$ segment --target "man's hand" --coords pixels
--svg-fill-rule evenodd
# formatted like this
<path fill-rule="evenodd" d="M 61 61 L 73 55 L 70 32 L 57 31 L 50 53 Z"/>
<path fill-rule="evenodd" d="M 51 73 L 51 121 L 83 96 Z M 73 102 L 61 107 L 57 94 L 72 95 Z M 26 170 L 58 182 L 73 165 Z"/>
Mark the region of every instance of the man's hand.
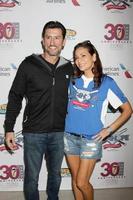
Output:
<path fill-rule="evenodd" d="M 14 132 L 7 132 L 5 135 L 5 142 L 8 148 L 12 150 L 14 150 L 16 146 L 15 140 L 15 136 Z"/>

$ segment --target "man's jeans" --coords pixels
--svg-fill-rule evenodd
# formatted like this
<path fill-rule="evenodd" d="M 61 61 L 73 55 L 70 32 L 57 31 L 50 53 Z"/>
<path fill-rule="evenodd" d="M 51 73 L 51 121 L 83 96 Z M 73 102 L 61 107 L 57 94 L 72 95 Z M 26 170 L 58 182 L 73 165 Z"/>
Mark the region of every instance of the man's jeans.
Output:
<path fill-rule="evenodd" d="M 47 170 L 48 172 L 47 187 L 46 189 L 48 197 L 48 200 L 59 200 L 58 195 L 61 182 L 61 166 L 63 158 L 64 152 L 64 145 L 63 138 L 64 134 L 61 132 L 54 132 L 52 133 L 24 133 L 24 161 L 25 167 L 24 186 L 24 190 L 25 200 L 39 200 L 39 194 L 38 187 L 39 175 L 44 155 L 45 155 Z"/>

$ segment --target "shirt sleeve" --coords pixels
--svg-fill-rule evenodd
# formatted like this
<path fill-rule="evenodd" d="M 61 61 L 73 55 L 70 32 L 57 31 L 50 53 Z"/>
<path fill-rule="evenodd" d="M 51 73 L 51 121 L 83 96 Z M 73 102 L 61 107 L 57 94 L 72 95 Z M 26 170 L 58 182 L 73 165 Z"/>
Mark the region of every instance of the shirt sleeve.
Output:
<path fill-rule="evenodd" d="M 23 68 L 23 64 L 21 64 L 17 72 L 14 80 L 10 90 L 9 92 L 6 113 L 4 125 L 5 133 L 8 132 L 13 132 L 14 127 L 16 120 L 17 117 L 22 107 L 22 101 L 25 93 L 26 87 L 26 79 L 25 74 Z"/>
<path fill-rule="evenodd" d="M 128 101 L 127 98 L 117 84 L 112 78 L 109 85 L 109 87 L 107 97 L 108 100 L 111 105 L 114 109 L 116 109 L 124 103 Z"/>

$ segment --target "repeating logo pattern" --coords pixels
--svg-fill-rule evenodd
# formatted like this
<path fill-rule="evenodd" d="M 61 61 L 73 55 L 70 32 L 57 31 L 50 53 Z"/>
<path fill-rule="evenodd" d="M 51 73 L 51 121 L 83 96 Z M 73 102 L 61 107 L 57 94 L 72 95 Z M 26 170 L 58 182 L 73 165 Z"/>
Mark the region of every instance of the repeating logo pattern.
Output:
<path fill-rule="evenodd" d="M 132 13 L 132 6 L 133 0 L 100 0 L 96 1 L 103 6 L 98 8 L 102 10 L 105 16 L 102 22 L 102 11 L 98 16 L 99 18 L 101 13 L 101 22 L 99 25 L 102 30 L 94 31 L 94 37 L 95 39 L 95 34 L 102 39 L 102 43 L 111 44 L 111 47 L 117 46 L 117 47 L 121 44 L 125 47 L 125 43 L 128 47 L 131 42 L 132 43 L 132 23 L 130 16 Z M 30 46 L 27 47 L 26 51 L 24 51 L 25 47 L 25 43 L 21 46 L 20 44 L 16 47 L 21 50 L 17 52 L 17 48 L 15 50 L 14 54 L 10 50 L 10 45 L 17 42 L 21 42 L 20 38 L 22 34 L 21 27 L 21 21 L 19 24 L 19 14 L 15 11 L 21 10 L 21 14 L 23 12 L 23 8 L 29 10 L 29 7 L 26 7 L 26 1 L 24 2 L 25 6 L 21 8 L 22 0 L 0 0 L 0 13 L 1 17 L 0 26 L 0 47 L 3 51 L 2 54 L 6 50 L 8 51 L 6 53 L 11 62 L 16 62 L 19 60 L 12 61 L 13 55 L 17 60 L 18 58 L 16 54 L 21 52 L 23 48 L 23 51 L 21 55 L 25 54 Z M 89 14 L 89 10 L 92 5 L 89 1 L 71 0 L 44 0 L 42 1 L 50 5 L 63 8 L 71 7 L 74 11 L 78 9 L 79 16 L 76 16 L 75 20 L 77 20 L 74 27 L 71 29 L 67 28 L 67 39 L 70 44 L 76 43 L 72 40 L 79 40 L 81 36 L 80 35 L 86 29 L 88 22 L 89 18 L 85 18 L 83 26 L 81 26 L 82 20 L 77 18 L 81 18 L 80 7 L 83 12 L 83 8 L 86 7 L 85 9 Z M 126 158 L 121 157 L 124 159 L 119 161 L 116 153 L 114 158 L 112 162 L 108 158 L 105 162 L 100 161 L 100 166 L 98 169 L 99 175 L 98 179 L 107 180 L 110 185 L 110 180 L 114 180 L 113 185 L 116 180 L 122 178 L 122 179 L 126 176 L 125 169 L 126 165 L 127 167 Z M 16 187 L 18 182 L 23 180 L 23 165 L 16 164 L 12 163 L 13 159 L 9 165 L 9 161 L 5 165 L 1 160 L 0 171 L 0 181 L 2 188 L 5 183 L 5 188 L 10 185 Z M 104 151 L 109 155 L 115 151 L 120 152 L 120 149 L 126 153 L 130 144 L 130 135 L 127 128 L 123 128 L 123 129 L 119 131 L 112 135 L 104 141 L 103 147 Z M 115 66 L 105 67 L 106 71 L 109 75 L 119 77 L 125 81 L 129 84 L 132 80 L 133 75 L 131 69 L 132 71 L 132 66 L 129 68 L 127 63 L 122 63 L 121 56 L 118 62 Z M 19 154 L 23 149 L 23 139 L 22 135 L 20 131 L 16 133 L 16 147 L 14 151 L 10 151 L 5 145 L 4 134 L 1 130 L 0 137 L 0 154 L 5 156 L 5 160 L 11 155 L 8 155 L 7 150 L 9 151 L 14 158 L 18 156 L 17 153 Z M 5 63 L 2 62 L 0 65 L 0 78 L 6 80 L 10 80 L 10 76 L 14 76 L 14 72 L 16 72 L 17 68 L 16 64 L 12 63 L 6 64 L 7 60 L 5 58 Z M 90 105 L 88 101 L 93 99 L 93 94 L 88 94 L 78 91 L 77 97 L 76 97 L 78 101 L 73 101 L 78 107 L 83 108 L 87 105 L 82 100 L 82 98 L 87 99 L 88 107 Z M 6 111 L 7 103 L 0 103 L 0 116 L 2 120 Z M 68 167 L 61 168 L 61 175 L 66 178 L 71 176 Z M 63 16 L 52 14 L 54 16 L 65 22 L 65 10 Z M 23 38 L 26 34 L 26 42 L 28 39 L 27 28 L 27 24 L 25 24 L 25 28 Z M 30 22 L 30 17 L 27 21 L 26 15 L 22 19 L 22 23 L 26 20 L 25 22 L 28 23 Z M 73 16 L 66 16 L 72 24 L 74 20 Z M 87 30 L 94 29 L 95 19 L 92 23 L 92 27 L 88 26 Z M 116 59 L 111 56 L 112 51 L 109 51 L 111 59 Z M 6 17 L 6 21 L 1 20 L 3 19 L 5 15 Z M 32 28 L 36 30 L 36 24 Z M 91 37 L 90 31 L 87 37 Z M 3 124 L 1 122 L 1 128 L 3 128 Z M 39 6 L 39 1 L 37 1 L 37 5 Z M 106 48 L 104 51 L 106 57 Z M 125 53 L 126 48 L 123 55 L 126 57 Z M 31 19 L 32 24 L 34 19 Z M 30 3 L 27 4 L 31 7 Z M 8 12 L 13 10 L 14 12 Z M 117 15 L 113 14 L 117 12 Z M 122 15 L 123 12 L 125 12 L 123 16 Z M 127 16 L 129 16 L 129 21 L 127 17 Z M 77 24 L 80 27 L 76 27 Z M 129 52 L 130 54 L 130 49 L 128 48 Z M 13 16 L 9 15 L 12 13 Z M 14 18 L 16 20 L 11 20 Z M 113 18 L 109 21 L 107 20 Z M 81 7 L 81 3 L 83 4 Z M 6 14 L 6 10 L 8 13 Z M 7 47 L 5 50 L 5 46 Z M 130 57 L 129 62 L 130 64 Z"/>
<path fill-rule="evenodd" d="M 0 182 L 6 181 L 6 182 L 8 181 L 21 180 L 22 182 L 23 178 L 23 173 L 24 169 L 23 165 L 0 165 Z"/>
<path fill-rule="evenodd" d="M 12 75 L 12 72 L 16 72 L 17 68 L 16 65 L 14 63 L 10 63 L 10 65 L 9 66 L 0 66 L 0 77 L 8 77 Z M 0 107 L 0 114 L 1 114 L 1 107 Z M 2 106 L 0 105 L 0 106 Z"/>
<path fill-rule="evenodd" d="M 115 24 L 109 23 L 107 24 L 106 24 L 104 28 L 106 28 L 104 29 L 108 31 L 107 32 L 104 36 L 105 39 L 109 41 L 113 40 L 122 41 L 122 40 L 125 41 L 129 41 L 129 24 Z"/>
<path fill-rule="evenodd" d="M 77 1 L 79 0 L 72 0 L 73 5 L 76 6 L 80 6 L 79 2 Z"/>
<path fill-rule="evenodd" d="M 125 128 L 115 133 L 106 139 L 103 144 L 103 148 L 106 149 L 119 149 L 126 146 L 129 140 L 129 134 L 125 133 L 127 132 L 127 128 Z"/>
<path fill-rule="evenodd" d="M 133 77 L 132 73 L 127 67 L 127 66 L 121 63 L 117 64 L 116 66 L 104 67 L 103 69 L 104 73 L 110 76 L 115 77 L 119 77 L 123 78 L 123 77 L 127 79 L 131 79 Z"/>
<path fill-rule="evenodd" d="M 103 172 L 100 173 L 101 177 L 105 178 L 108 177 L 114 177 L 112 178 L 117 177 L 123 177 L 124 175 L 124 162 L 116 162 L 108 163 L 110 162 L 106 162 L 101 164 L 101 169 L 102 167 Z"/>
<path fill-rule="evenodd" d="M 131 7 L 131 2 L 132 4 L 133 0 L 98 0 L 103 2 L 102 5 L 104 7 L 108 10 L 124 10 Z"/>
<path fill-rule="evenodd" d="M 9 22 L 8 22 L 4 24 L 2 23 L 0 23 L 0 40 L 4 39 L 8 40 L 15 39 L 13 40 L 18 40 L 20 36 L 20 30 L 19 32 L 20 27 L 18 22 L 13 22 L 15 23 Z"/>
<path fill-rule="evenodd" d="M 0 114 L 5 114 L 6 110 L 7 104 L 1 104 L 0 107 Z"/>
<path fill-rule="evenodd" d="M 63 4 L 67 3 L 67 0 L 46 0 L 46 3 L 57 3 L 62 4 L 65 3 Z M 75 6 L 80 6 L 79 1 L 80 0 L 71 0 L 72 4 Z"/>
<path fill-rule="evenodd" d="M 15 5 L 19 5 L 20 7 L 21 3 L 19 1 L 15 0 L 0 0 L 0 7 L 11 8 L 17 6 Z"/>
<path fill-rule="evenodd" d="M 16 133 L 15 134 L 16 137 L 15 138 L 16 147 L 15 145 L 14 151 L 10 150 L 5 144 L 4 138 L 4 134 L 0 133 L 0 152 L 7 151 L 12 154 L 16 152 L 15 151 L 19 150 L 19 149 L 23 148 L 23 139 L 21 131 L 20 131 Z"/>

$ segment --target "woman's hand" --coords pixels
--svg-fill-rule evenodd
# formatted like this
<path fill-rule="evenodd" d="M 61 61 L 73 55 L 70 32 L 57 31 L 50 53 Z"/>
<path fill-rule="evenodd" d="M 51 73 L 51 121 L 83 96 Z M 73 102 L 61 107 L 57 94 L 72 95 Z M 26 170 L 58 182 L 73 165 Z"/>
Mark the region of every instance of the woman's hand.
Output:
<path fill-rule="evenodd" d="M 92 137 L 94 139 L 97 141 L 101 141 L 107 137 L 112 133 L 112 131 L 111 127 L 107 127 L 107 128 L 102 129 L 98 134 Z"/>

